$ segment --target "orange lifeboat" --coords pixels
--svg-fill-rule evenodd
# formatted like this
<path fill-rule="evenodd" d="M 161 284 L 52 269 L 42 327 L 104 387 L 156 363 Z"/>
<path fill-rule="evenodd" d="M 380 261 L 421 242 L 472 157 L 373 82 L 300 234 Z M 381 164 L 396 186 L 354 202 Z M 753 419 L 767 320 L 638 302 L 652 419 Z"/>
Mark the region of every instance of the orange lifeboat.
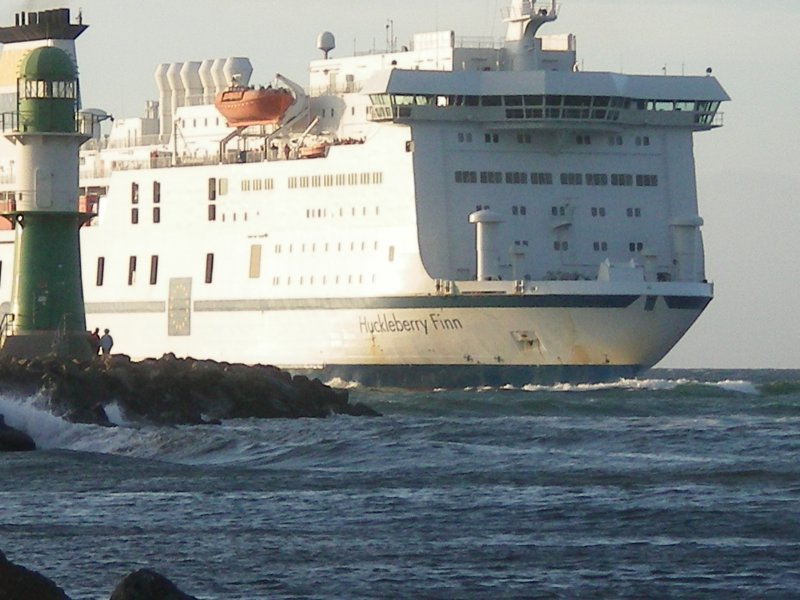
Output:
<path fill-rule="evenodd" d="M 235 85 L 217 95 L 215 99 L 215 105 L 218 110 L 226 119 L 229 126 L 242 126 L 275 124 L 279 123 L 286 110 L 295 102 L 294 96 L 287 89 L 270 87 L 257 89 L 238 85 Z"/>

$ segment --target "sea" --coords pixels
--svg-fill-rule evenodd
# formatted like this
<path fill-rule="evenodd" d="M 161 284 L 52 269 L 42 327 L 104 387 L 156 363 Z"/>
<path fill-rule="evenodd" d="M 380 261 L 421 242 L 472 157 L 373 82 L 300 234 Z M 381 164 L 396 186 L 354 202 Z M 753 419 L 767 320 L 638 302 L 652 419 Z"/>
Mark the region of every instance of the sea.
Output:
<path fill-rule="evenodd" d="M 128 422 L 114 406 L 108 411 L 117 428 L 70 424 L 40 409 L 38 398 L 7 393 L 0 397 L 0 409 L 9 424 L 30 432 L 41 451 L 0 455 L 0 548 L 8 559 L 48 576 L 74 600 L 106 600 L 123 576 L 139 568 L 153 568 L 199 599 L 242 600 L 273 599 L 800 598 L 800 371 L 748 370 L 652 370 L 640 378 L 604 384 L 413 390 L 365 388 L 353 382 L 331 382 L 349 387 L 352 401 L 365 402 L 384 416 L 286 420 L 231 420 L 215 426 L 154 427 Z"/>

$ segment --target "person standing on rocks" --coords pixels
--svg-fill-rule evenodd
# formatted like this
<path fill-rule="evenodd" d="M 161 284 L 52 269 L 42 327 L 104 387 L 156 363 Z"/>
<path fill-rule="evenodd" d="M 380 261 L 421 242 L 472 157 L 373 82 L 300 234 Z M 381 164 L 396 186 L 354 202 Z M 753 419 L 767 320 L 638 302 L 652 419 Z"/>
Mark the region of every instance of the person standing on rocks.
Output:
<path fill-rule="evenodd" d="M 110 355 L 113 344 L 113 339 L 108 328 L 104 329 L 104 335 L 100 338 L 99 343 L 100 348 L 102 352 L 103 357 L 107 357 Z"/>
<path fill-rule="evenodd" d="M 100 341 L 99 328 L 95 328 L 88 336 L 89 341 L 92 351 L 93 355 L 98 355 L 100 352 Z"/>

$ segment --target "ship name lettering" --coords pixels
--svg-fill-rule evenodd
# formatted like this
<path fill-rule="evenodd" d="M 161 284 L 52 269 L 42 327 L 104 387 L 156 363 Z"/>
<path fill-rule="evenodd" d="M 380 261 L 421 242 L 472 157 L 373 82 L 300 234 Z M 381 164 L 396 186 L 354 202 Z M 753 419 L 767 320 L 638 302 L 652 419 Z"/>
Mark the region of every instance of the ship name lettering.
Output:
<path fill-rule="evenodd" d="M 427 319 L 399 319 L 395 313 L 383 313 L 376 316 L 360 316 L 359 321 L 359 331 L 365 334 L 400 333 L 418 332 L 428 335 L 429 331 L 452 331 L 464 329 L 460 318 L 443 318 L 440 313 L 430 313 Z"/>
<path fill-rule="evenodd" d="M 440 313 L 430 313 L 429 318 L 434 330 L 450 331 L 463 329 L 463 326 L 459 318 L 443 318 Z"/>

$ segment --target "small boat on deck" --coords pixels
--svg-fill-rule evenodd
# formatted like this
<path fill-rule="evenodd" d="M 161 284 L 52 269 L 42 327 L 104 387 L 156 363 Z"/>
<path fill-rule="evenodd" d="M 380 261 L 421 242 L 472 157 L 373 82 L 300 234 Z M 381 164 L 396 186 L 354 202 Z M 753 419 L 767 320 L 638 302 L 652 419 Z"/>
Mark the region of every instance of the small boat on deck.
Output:
<path fill-rule="evenodd" d="M 215 105 L 218 110 L 226 119 L 229 126 L 242 126 L 278 124 L 287 110 L 295 101 L 294 95 L 288 89 L 271 87 L 263 88 L 256 88 L 233 84 L 230 88 L 217 95 L 215 99 Z"/>

